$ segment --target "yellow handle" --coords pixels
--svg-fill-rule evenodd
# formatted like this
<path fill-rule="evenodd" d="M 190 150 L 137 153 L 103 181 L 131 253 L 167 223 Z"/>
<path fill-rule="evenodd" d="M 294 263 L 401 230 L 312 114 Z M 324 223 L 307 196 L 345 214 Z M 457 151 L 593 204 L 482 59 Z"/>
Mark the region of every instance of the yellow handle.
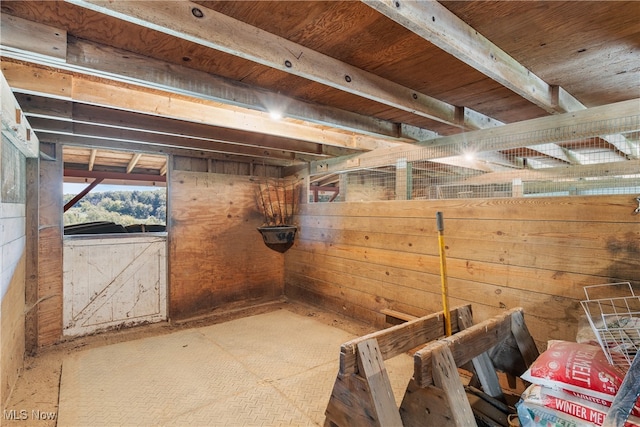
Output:
<path fill-rule="evenodd" d="M 441 288 L 443 308 L 445 323 L 445 330 L 446 336 L 451 336 L 451 322 L 448 299 L 448 289 L 445 250 L 444 234 L 444 225 L 442 212 L 437 212 L 436 216 L 437 222 L 440 261 L 441 277 Z"/>

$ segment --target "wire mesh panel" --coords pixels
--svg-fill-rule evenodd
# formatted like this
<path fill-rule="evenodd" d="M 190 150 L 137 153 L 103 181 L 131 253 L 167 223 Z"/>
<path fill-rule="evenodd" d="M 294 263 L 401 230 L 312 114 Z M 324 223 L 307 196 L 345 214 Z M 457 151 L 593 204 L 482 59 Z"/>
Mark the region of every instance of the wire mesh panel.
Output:
<path fill-rule="evenodd" d="M 623 194 L 640 194 L 640 115 L 578 125 L 540 130 L 514 135 L 465 141 L 454 145 L 438 145 L 437 138 L 430 147 L 425 141 L 420 147 L 376 156 L 371 153 L 353 166 L 330 174 L 319 173 L 312 177 L 312 184 L 326 189 L 333 187 L 336 194 L 333 201 L 432 199 L 516 197 Z"/>
<path fill-rule="evenodd" d="M 586 300 L 581 301 L 591 327 L 596 335 L 597 340 L 611 364 L 630 366 L 640 347 L 640 297 L 635 294 L 634 290 L 629 282 L 624 282 L 601 285 L 585 286 Z"/>

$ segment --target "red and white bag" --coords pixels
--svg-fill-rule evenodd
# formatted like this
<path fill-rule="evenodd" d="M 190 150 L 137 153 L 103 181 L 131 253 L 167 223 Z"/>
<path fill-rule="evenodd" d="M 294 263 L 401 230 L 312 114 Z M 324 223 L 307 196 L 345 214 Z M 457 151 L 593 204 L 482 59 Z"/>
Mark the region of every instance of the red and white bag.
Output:
<path fill-rule="evenodd" d="M 609 407 L 584 400 L 559 390 L 555 390 L 533 384 L 523 393 L 522 398 L 524 402 L 531 403 L 553 409 L 599 426 L 603 423 Z M 625 427 L 640 427 L 640 419 L 631 415 L 625 424 Z"/>
<path fill-rule="evenodd" d="M 554 390 L 561 390 L 567 393 L 593 403 L 609 407 L 621 385 L 626 374 L 626 370 L 618 366 L 610 365 L 600 346 L 562 341 L 549 341 L 548 349 L 540 355 L 527 371 L 521 376 L 522 380 Z M 632 411 L 633 415 L 640 416 L 639 401 Z"/>

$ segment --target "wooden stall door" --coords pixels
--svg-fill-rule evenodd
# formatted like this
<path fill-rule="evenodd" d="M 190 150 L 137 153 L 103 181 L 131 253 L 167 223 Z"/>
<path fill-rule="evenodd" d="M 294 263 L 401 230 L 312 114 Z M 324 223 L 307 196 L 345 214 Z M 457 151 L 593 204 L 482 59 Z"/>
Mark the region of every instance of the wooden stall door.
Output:
<path fill-rule="evenodd" d="M 70 336 L 85 335 L 99 330 L 148 322 L 154 322 L 166 320 L 167 273 L 166 268 L 166 236 L 129 236 L 125 237 L 107 236 L 96 237 L 86 236 L 64 239 L 64 264 L 63 315 L 64 335 Z"/>

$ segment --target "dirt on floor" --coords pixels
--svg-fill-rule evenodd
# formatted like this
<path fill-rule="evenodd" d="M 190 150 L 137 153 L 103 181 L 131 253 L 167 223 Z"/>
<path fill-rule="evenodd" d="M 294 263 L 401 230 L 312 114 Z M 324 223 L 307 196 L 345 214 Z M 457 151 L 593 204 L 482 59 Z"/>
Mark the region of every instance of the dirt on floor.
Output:
<path fill-rule="evenodd" d="M 375 330 L 373 326 L 360 323 L 336 313 L 328 312 L 319 308 L 284 299 L 257 305 L 229 307 L 201 317 L 179 322 L 164 322 L 111 331 L 67 340 L 46 348 L 40 349 L 36 355 L 25 358 L 23 371 L 18 380 L 11 395 L 9 402 L 0 419 L 0 425 L 9 427 L 20 426 L 55 427 L 57 423 L 58 403 L 63 359 L 68 355 L 81 350 L 170 333 L 185 329 L 196 328 L 281 309 L 286 309 L 299 315 L 310 316 L 323 323 L 343 330 L 360 337 Z M 336 348 L 336 359 L 340 350 Z"/>

